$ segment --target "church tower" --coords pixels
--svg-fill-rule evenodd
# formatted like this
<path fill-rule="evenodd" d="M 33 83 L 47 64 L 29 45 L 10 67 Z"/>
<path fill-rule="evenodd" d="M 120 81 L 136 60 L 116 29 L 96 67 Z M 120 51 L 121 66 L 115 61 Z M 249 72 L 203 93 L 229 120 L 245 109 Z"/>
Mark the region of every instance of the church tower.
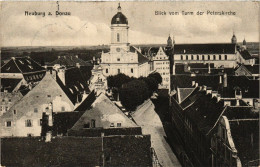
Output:
<path fill-rule="evenodd" d="M 128 24 L 128 20 L 125 15 L 121 12 L 121 7 L 119 2 L 118 9 L 117 7 L 118 11 L 116 15 L 114 15 L 111 21 L 111 44 L 110 51 L 113 52 L 120 52 L 129 51 L 128 35 L 128 31 L 129 27 Z"/>
<path fill-rule="evenodd" d="M 233 44 L 237 44 L 237 39 L 234 32 L 233 31 L 233 35 L 231 39 L 231 43 Z"/>

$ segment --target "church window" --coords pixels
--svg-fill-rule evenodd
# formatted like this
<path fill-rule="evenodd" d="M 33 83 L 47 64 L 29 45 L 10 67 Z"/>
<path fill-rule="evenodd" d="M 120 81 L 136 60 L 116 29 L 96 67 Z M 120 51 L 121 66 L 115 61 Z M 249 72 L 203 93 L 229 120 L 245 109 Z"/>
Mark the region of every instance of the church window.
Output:
<path fill-rule="evenodd" d="M 120 69 L 118 69 L 118 75 L 120 73 Z"/>
<path fill-rule="evenodd" d="M 216 55 L 213 55 L 213 60 L 216 60 Z"/>
<path fill-rule="evenodd" d="M 199 55 L 197 55 L 197 60 L 199 60 Z"/>
<path fill-rule="evenodd" d="M 210 55 L 208 55 L 208 60 L 210 60 Z"/>
<path fill-rule="evenodd" d="M 225 60 L 227 60 L 227 55 L 225 55 Z"/>
<path fill-rule="evenodd" d="M 133 73 L 133 68 L 131 68 L 131 73 Z"/>
<path fill-rule="evenodd" d="M 117 33 L 117 42 L 120 42 L 120 35 L 121 34 Z"/>
<path fill-rule="evenodd" d="M 183 60 L 183 55 L 181 55 L 181 60 Z"/>
<path fill-rule="evenodd" d="M 108 69 L 106 69 L 106 73 L 108 73 Z"/>
<path fill-rule="evenodd" d="M 202 56 L 202 60 L 205 60 L 205 58 L 203 54 Z"/>
<path fill-rule="evenodd" d="M 219 60 L 221 60 L 221 55 L 219 55 Z"/>

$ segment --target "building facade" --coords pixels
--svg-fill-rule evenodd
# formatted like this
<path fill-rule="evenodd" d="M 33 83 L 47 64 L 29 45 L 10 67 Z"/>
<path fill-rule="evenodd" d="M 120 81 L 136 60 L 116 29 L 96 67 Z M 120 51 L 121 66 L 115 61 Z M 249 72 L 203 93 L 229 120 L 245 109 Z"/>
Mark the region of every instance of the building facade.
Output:
<path fill-rule="evenodd" d="M 121 7 L 119 3 L 117 14 L 112 18 L 111 23 L 111 40 L 110 51 L 107 53 L 102 52 L 101 58 L 101 62 L 100 64 L 103 69 L 103 74 L 106 76 L 119 74 L 117 73 L 123 73 L 131 77 L 137 77 L 144 76 L 144 77 L 148 76 L 150 71 L 150 67 L 148 63 L 149 60 L 145 57 L 142 54 L 140 50 L 130 45 L 128 41 L 128 29 L 129 31 L 128 21 L 125 15 L 121 12 Z"/>

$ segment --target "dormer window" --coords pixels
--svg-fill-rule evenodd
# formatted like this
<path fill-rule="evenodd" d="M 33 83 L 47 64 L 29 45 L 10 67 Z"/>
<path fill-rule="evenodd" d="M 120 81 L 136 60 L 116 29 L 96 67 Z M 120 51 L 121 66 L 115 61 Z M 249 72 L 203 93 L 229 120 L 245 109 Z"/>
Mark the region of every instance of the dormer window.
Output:
<path fill-rule="evenodd" d="M 24 64 L 24 62 L 20 60 L 18 61 L 22 64 Z"/>
<path fill-rule="evenodd" d="M 30 65 L 27 66 L 31 69 L 32 69 L 34 68 Z"/>

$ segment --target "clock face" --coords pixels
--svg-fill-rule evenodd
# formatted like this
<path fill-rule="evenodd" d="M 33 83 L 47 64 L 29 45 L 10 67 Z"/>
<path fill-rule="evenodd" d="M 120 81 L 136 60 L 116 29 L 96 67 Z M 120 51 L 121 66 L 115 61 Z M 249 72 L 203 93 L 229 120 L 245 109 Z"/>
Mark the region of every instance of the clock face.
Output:
<path fill-rule="evenodd" d="M 116 48 L 116 51 L 119 52 L 120 52 L 120 48 Z"/>

